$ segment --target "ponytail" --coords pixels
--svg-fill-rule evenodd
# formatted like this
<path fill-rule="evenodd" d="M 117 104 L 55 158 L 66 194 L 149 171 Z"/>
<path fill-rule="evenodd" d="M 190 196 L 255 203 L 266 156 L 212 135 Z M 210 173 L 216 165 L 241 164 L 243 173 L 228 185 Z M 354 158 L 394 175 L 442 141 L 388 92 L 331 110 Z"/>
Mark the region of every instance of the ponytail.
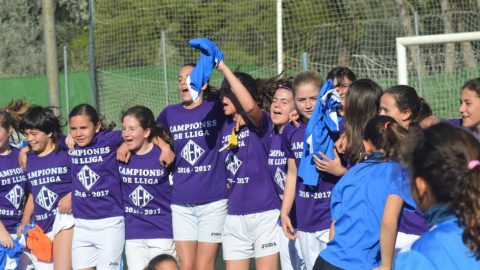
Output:
<path fill-rule="evenodd" d="M 448 123 L 441 123 L 423 130 L 415 131 L 408 137 L 406 150 L 402 156 L 410 172 L 410 180 L 421 176 L 428 184 L 437 204 L 443 204 L 450 208 L 455 214 L 464 228 L 462 235 L 463 242 L 473 253 L 476 258 L 480 260 L 480 165 L 472 166 L 472 160 L 480 160 L 480 142 L 469 132 Z M 415 181 L 411 181 L 412 189 L 416 189 Z"/>
<path fill-rule="evenodd" d="M 15 137 L 12 132 L 11 138 L 14 143 L 17 143 L 22 140 L 20 136 L 21 133 L 18 129 L 21 120 L 29 108 L 30 104 L 23 99 L 19 98 L 20 99 L 12 100 L 2 109 L 0 109 L 0 124 L 3 128 L 7 130 L 12 127 L 16 134 Z"/>
<path fill-rule="evenodd" d="M 408 130 L 413 126 L 418 126 L 421 121 L 427 117 L 432 116 L 432 110 L 428 103 L 421 97 L 417 93 L 415 89 L 409 86 L 405 85 L 398 85 L 391 87 L 384 92 L 384 94 L 391 94 L 394 98 L 398 109 L 402 112 L 407 110 L 411 111 L 410 123 L 408 125 Z"/>
<path fill-rule="evenodd" d="M 383 150 L 384 154 L 382 158 L 384 160 L 391 160 L 398 157 L 398 153 L 404 148 L 404 139 L 409 132 L 405 129 L 392 118 L 388 116 L 377 116 L 369 121 L 365 127 L 364 136 L 364 141 L 370 141 L 377 150 Z"/>

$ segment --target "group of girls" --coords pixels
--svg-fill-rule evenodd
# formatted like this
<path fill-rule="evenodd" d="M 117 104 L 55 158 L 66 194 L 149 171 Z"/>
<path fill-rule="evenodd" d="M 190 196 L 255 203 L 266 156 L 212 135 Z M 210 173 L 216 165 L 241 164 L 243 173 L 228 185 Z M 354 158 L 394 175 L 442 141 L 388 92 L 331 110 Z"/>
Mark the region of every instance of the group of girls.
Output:
<path fill-rule="evenodd" d="M 25 269 L 32 264 L 35 269 L 94 269 L 120 269 L 124 246 L 130 269 L 143 269 L 154 256 L 161 254 L 175 255 L 171 223 L 169 171 L 161 165 L 171 163 L 173 155 L 167 143 L 169 138 L 157 126 L 152 112 L 147 108 L 139 106 L 131 108 L 122 115 L 122 131 L 111 131 L 104 128 L 95 109 L 86 103 L 75 107 L 69 114 L 70 136 L 74 144 L 74 149 L 68 151 L 66 142 L 69 138 L 62 137 L 62 124 L 50 108 L 30 106 L 17 125 L 13 120 L 18 111 L 7 108 L 1 110 L 2 124 L 2 159 L 9 160 L 2 163 L 2 193 L 7 194 L 2 201 L 2 246 L 11 247 L 13 240 L 22 237 L 26 225 L 31 225 L 32 216 L 35 223 L 52 242 L 51 257 L 41 257 L 27 249 L 18 263 L 13 262 L 6 269 Z M 20 169 L 18 159 L 23 160 L 20 150 L 9 146 L 8 139 L 14 128 L 25 135 L 29 146 L 24 172 Z M 128 164 L 117 163 L 117 149 L 124 143 L 132 155 Z M 160 146 L 153 148 L 153 140 Z M 25 197 L 26 201 L 24 208 L 22 201 Z"/>
<path fill-rule="evenodd" d="M 357 78 L 347 67 L 334 68 L 327 76 L 340 99 L 335 111 L 339 131 L 331 131 L 330 141 L 339 138 L 332 153 L 317 153 L 311 161 L 322 174 L 316 185 L 308 185 L 298 176 L 307 127 L 316 107 L 324 80 L 314 71 L 302 71 L 293 78 L 254 79 L 246 73 L 234 72 L 221 59 L 215 67 L 225 78 L 221 85 L 219 98 L 208 83 L 202 87 L 198 100 L 192 100 L 189 77 L 196 65 L 187 63 L 179 72 L 178 88 L 182 103 L 166 107 L 156 120 L 148 107 L 136 106 L 125 111 L 121 117 L 122 132 L 106 129 L 94 108 L 86 104 L 77 105 L 69 114 L 70 136 L 62 136 L 62 123 L 49 108 L 33 106 L 22 116 L 8 106 L 0 111 L 0 178 L 1 182 L 0 243 L 10 249 L 32 218 L 53 242 L 52 260 L 45 262 L 26 250 L 17 269 L 23 269 L 28 256 L 37 269 L 69 268 L 78 269 L 120 269 L 122 255 L 125 250 L 128 269 L 144 269 L 159 253 L 178 257 L 181 269 L 214 269 L 220 242 L 227 269 L 248 269 L 251 258 L 255 258 L 256 269 L 279 269 L 279 260 L 283 269 L 371 269 L 376 267 L 390 269 L 394 263 L 395 252 L 402 250 L 395 263 L 399 268 L 416 266 L 437 267 L 479 264 L 478 210 L 480 172 L 478 130 L 480 123 L 480 79 L 471 80 L 463 86 L 460 109 L 462 126 L 473 129 L 473 134 L 443 123 L 418 132 L 423 121 L 430 119 L 432 112 L 427 103 L 409 86 L 395 86 L 384 91 L 373 80 Z M 29 144 L 24 173 L 17 162 L 24 152 L 10 146 L 7 141 L 14 129 L 25 135 Z M 446 247 L 452 244 L 458 251 L 453 254 L 432 251 L 439 242 Z M 448 139 L 442 139 L 448 131 L 452 133 Z"/>

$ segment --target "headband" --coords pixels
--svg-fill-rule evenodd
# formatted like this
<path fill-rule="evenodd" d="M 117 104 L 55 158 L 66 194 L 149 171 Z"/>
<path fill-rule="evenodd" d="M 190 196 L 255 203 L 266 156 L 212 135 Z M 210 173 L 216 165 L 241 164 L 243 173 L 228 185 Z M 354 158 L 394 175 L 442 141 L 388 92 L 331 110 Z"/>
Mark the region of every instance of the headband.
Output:
<path fill-rule="evenodd" d="M 276 88 L 279 89 L 284 89 L 289 91 L 293 91 L 292 90 L 289 86 L 285 85 L 280 85 Z"/>

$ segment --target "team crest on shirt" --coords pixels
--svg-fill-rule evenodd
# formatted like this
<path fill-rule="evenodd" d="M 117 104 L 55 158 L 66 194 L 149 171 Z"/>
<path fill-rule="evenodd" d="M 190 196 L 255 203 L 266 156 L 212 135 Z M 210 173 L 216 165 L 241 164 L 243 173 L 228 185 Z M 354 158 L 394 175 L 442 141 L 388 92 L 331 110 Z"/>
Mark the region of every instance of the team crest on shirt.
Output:
<path fill-rule="evenodd" d="M 49 211 L 50 211 L 55 202 L 58 197 L 58 195 L 44 186 L 43 186 L 40 191 L 36 199 L 37 204 L 41 206 L 45 209 Z"/>
<path fill-rule="evenodd" d="M 240 160 L 230 151 L 226 158 L 225 163 L 228 170 L 234 175 L 235 175 L 242 163 L 242 161 Z"/>
<path fill-rule="evenodd" d="M 277 168 L 274 179 L 277 184 L 283 189 L 284 189 L 284 183 L 287 175 L 279 168 L 277 166 Z"/>
<path fill-rule="evenodd" d="M 190 139 L 187 144 L 184 147 L 181 152 L 181 156 L 188 162 L 193 166 L 196 162 L 203 154 L 206 151 L 199 146 L 194 142 Z"/>
<path fill-rule="evenodd" d="M 93 185 L 99 180 L 100 176 L 92 170 L 86 165 L 80 170 L 81 171 L 77 174 L 77 178 L 87 190 L 90 190 Z"/>
<path fill-rule="evenodd" d="M 18 209 L 22 201 L 23 195 L 24 195 L 24 191 L 23 188 L 18 185 L 15 185 L 5 197 L 14 205 L 16 209 Z"/>
<path fill-rule="evenodd" d="M 154 197 L 146 190 L 141 186 L 138 186 L 129 196 L 130 200 L 131 199 L 135 206 L 142 208 L 146 206 Z"/>

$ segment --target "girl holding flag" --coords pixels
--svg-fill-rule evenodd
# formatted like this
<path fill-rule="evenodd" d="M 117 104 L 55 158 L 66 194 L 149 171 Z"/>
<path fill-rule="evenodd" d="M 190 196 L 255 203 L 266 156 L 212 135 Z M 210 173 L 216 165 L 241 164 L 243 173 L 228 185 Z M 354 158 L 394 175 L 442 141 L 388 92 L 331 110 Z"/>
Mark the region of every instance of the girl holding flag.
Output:
<path fill-rule="evenodd" d="M 312 157 L 319 150 L 326 153 L 329 147 L 329 155 L 333 154 L 333 144 L 338 135 L 338 127 L 335 122 L 336 116 L 336 109 L 340 102 L 340 98 L 334 88 L 331 79 L 322 87 L 322 79 L 315 71 L 301 71 L 294 79 L 293 84 L 294 98 L 297 110 L 301 117 L 298 128 L 291 123 L 287 124 L 282 135 L 282 149 L 286 152 L 288 171 L 285 186 L 284 197 L 281 212 L 281 220 L 284 234 L 291 239 L 299 238 L 300 247 L 307 269 L 312 269 L 319 252 L 325 248 L 328 241 L 330 222 L 330 198 L 332 189 L 338 179 L 336 176 L 324 173 L 320 176 L 316 170 L 314 161 Z M 302 211 L 302 215 L 297 215 L 297 226 L 298 230 L 296 234 L 289 216 L 294 200 L 297 214 Z M 319 146 L 318 139 L 323 132 L 325 144 Z M 331 116 L 329 111 L 334 112 Z"/>

